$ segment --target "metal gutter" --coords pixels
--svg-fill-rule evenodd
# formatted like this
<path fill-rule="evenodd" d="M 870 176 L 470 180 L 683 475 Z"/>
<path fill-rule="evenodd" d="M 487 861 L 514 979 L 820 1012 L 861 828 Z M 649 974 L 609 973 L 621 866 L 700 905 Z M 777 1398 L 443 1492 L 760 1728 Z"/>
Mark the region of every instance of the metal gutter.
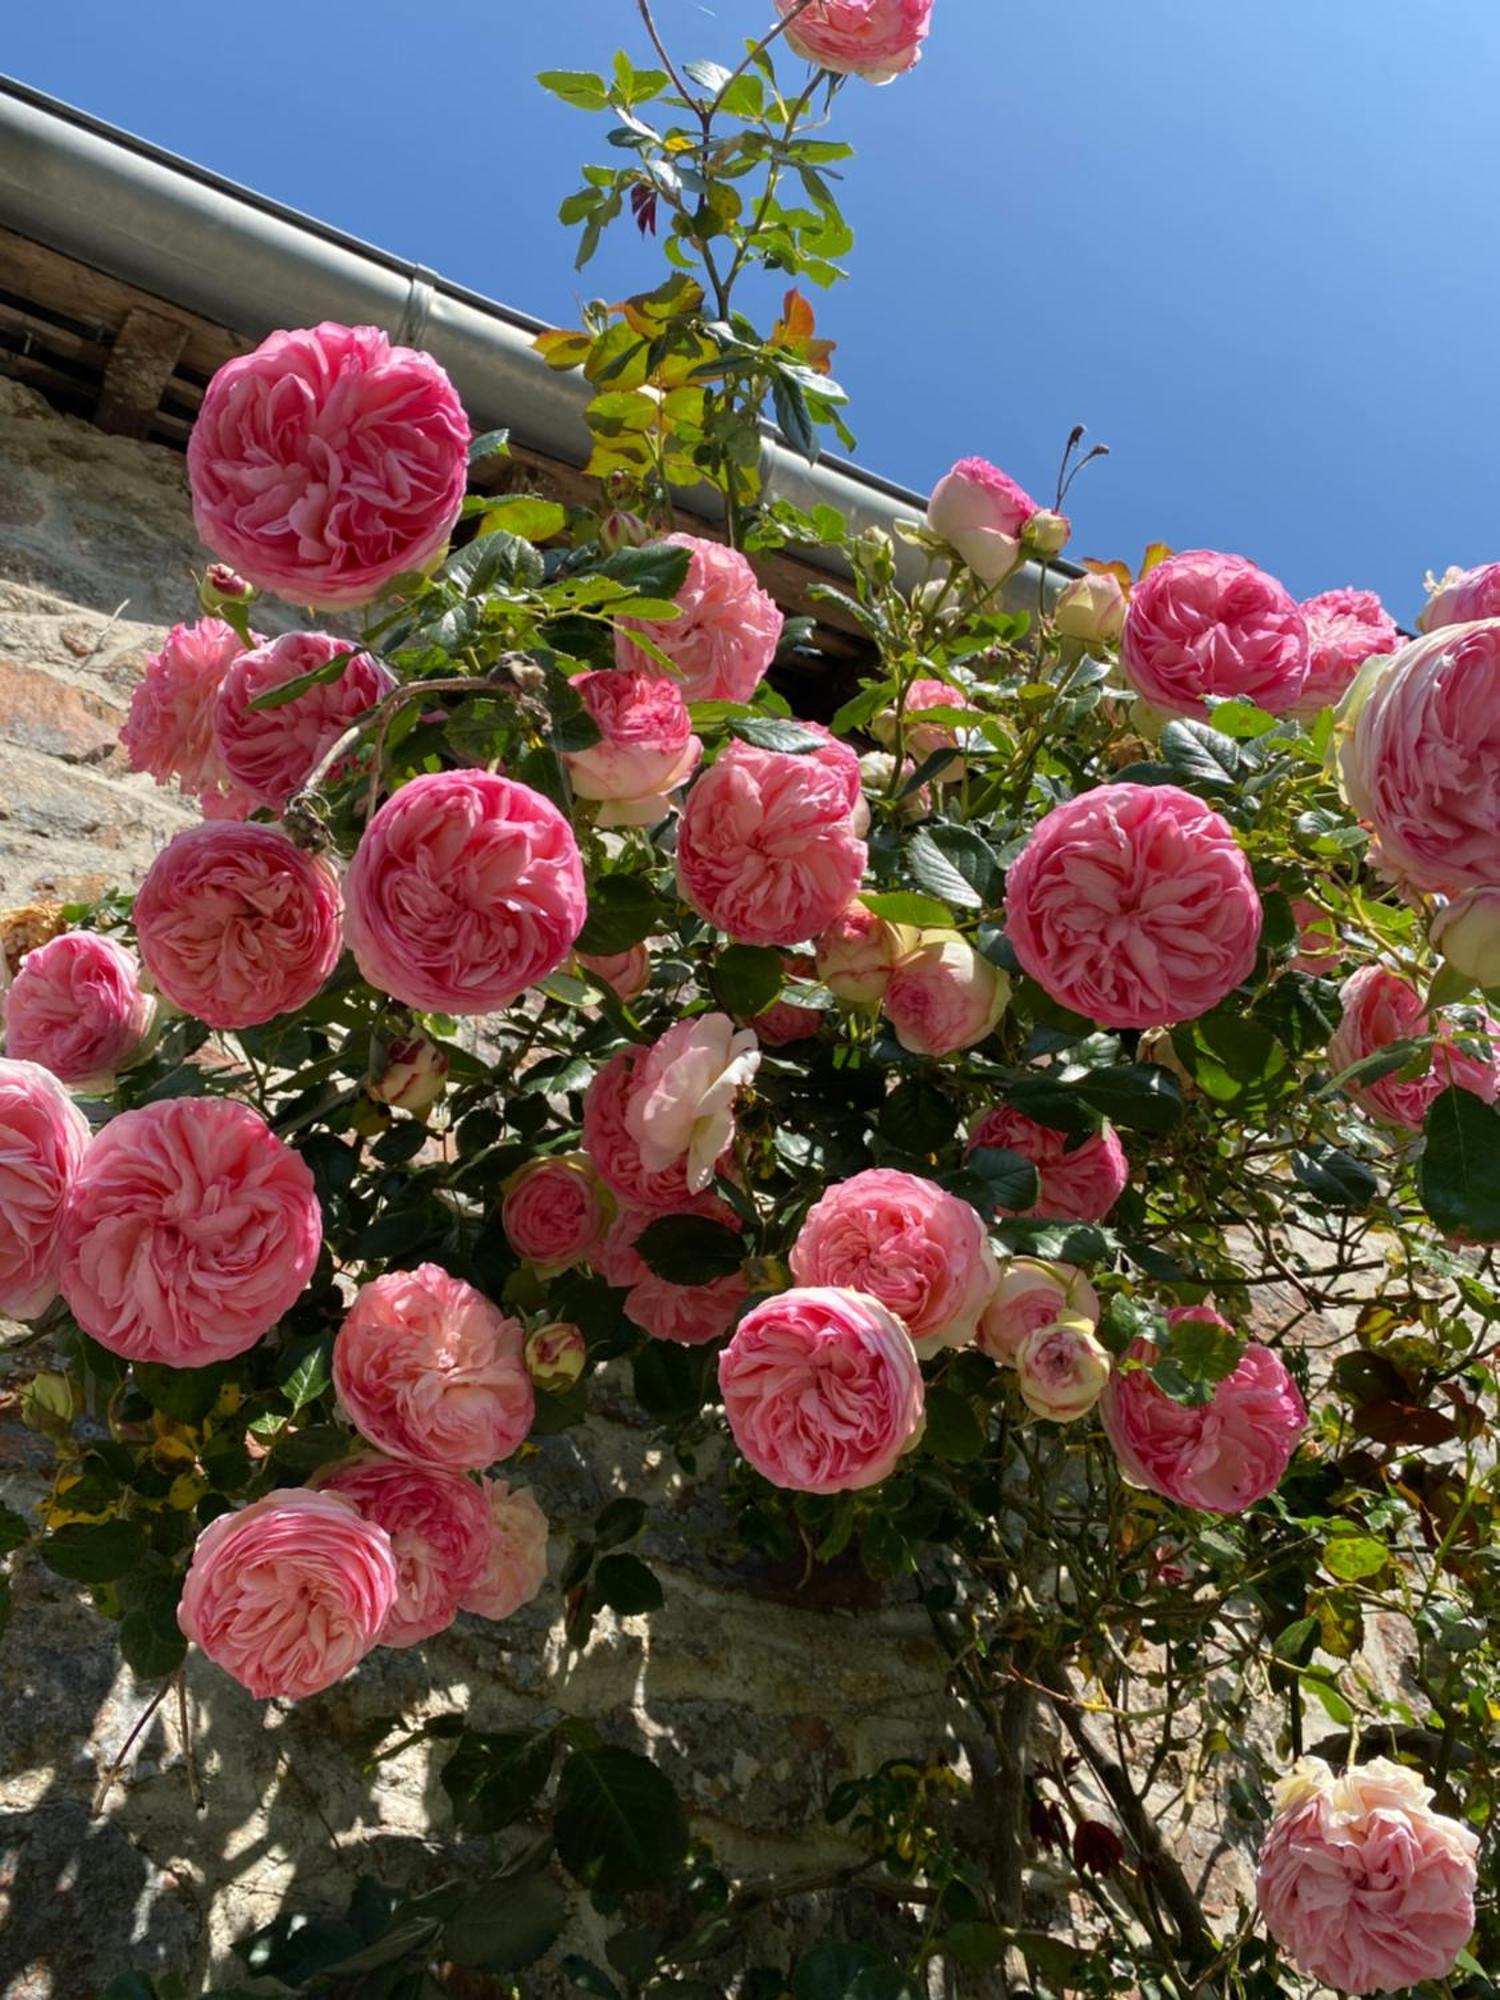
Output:
<path fill-rule="evenodd" d="M 530 348 L 542 323 L 261 195 L 7 77 L 0 76 L 0 223 L 127 283 L 249 337 L 324 319 L 381 326 L 394 338 L 427 349 L 445 366 L 478 430 L 507 425 L 519 444 L 580 467 L 591 451 L 583 410 L 589 394 L 579 377 L 551 371 Z M 768 492 L 803 508 L 832 503 L 856 531 L 923 517 L 926 498 L 830 456 L 811 466 L 767 431 L 763 466 Z M 1037 572 L 1029 567 L 1013 580 L 1014 601 L 1036 603 Z M 898 563 L 908 581 L 923 573 L 914 550 L 897 540 Z M 838 559 L 799 550 L 804 561 L 840 572 Z"/>

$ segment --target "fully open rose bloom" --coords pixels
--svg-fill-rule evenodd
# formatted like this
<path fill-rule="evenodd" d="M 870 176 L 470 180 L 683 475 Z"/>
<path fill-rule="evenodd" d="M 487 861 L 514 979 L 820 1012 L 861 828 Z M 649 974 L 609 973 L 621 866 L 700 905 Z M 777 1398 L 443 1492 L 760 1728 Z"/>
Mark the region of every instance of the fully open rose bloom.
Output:
<path fill-rule="evenodd" d="M 598 823 L 603 826 L 651 826 L 666 817 L 672 805 L 671 794 L 691 777 L 702 756 L 702 743 L 692 732 L 686 703 L 679 685 L 658 675 L 616 668 L 581 674 L 570 684 L 601 733 L 602 741 L 586 750 L 563 753 L 574 792 L 582 799 L 599 802 Z"/>
<path fill-rule="evenodd" d="M 623 952 L 611 954 L 578 954 L 578 963 L 586 973 L 610 988 L 619 1000 L 627 1004 L 641 994 L 650 983 L 652 972 L 650 956 L 644 944 L 638 944 Z"/>
<path fill-rule="evenodd" d="M 929 503 L 927 524 L 932 533 L 952 547 L 982 584 L 993 587 L 1007 579 L 1023 560 L 1022 540 L 1029 524 L 1040 511 L 1036 502 L 1012 478 L 986 460 L 977 457 L 960 460 L 935 486 Z"/>
<path fill-rule="evenodd" d="M 1302 612 L 1283 585 L 1244 558 L 1210 551 L 1189 551 L 1160 562 L 1133 589 L 1123 628 L 1121 657 L 1133 685 L 1145 700 L 1169 716 L 1206 717 L 1206 696 L 1240 698 L 1278 715 L 1300 706 L 1310 666 L 1309 634 Z"/>
<path fill-rule="evenodd" d="M 471 1286 L 430 1263 L 411 1271 L 391 1272 L 361 1287 L 335 1341 L 332 1373 L 340 1402 L 361 1436 L 391 1457 L 457 1472 L 481 1469 L 510 1456 L 524 1440 L 534 1416 L 534 1391 L 524 1363 L 525 1330 Z"/>
<path fill-rule="evenodd" d="M 255 584 L 298 606 L 337 607 L 367 604 L 399 574 L 426 569 L 447 541 L 465 495 L 470 428 L 445 371 L 428 354 L 392 344 L 380 329 L 324 323 L 314 328 L 274 333 L 250 354 L 225 363 L 211 380 L 188 442 L 188 468 L 198 532 L 207 546 Z"/>
<path fill-rule="evenodd" d="M 290 797 L 304 785 L 321 758 L 358 717 L 376 705 L 397 683 L 387 668 L 346 640 L 315 632 L 293 632 L 239 654 L 222 681 L 215 704 L 213 724 L 218 753 L 233 782 L 254 796 L 256 804 L 280 813 Z M 273 690 L 347 656 L 347 664 L 335 679 L 315 684 L 288 702 L 260 710 L 253 703 Z"/>
<path fill-rule="evenodd" d="M 1082 794 L 1045 815 L 1010 871 L 1006 886 L 1007 934 L 1024 969 L 1054 1000 L 1106 1028 L 1148 1028 L 1189 1020 L 1210 1010 L 1251 974 L 1263 917 L 1248 863 L 1227 823 L 1199 799 L 1174 787 L 1115 783 Z"/>
<path fill-rule="evenodd" d="M 69 1187 L 84 1158 L 90 1137 L 88 1122 L 52 1073 L 30 1062 L 0 1058 L 0 1314 L 25 1321 L 40 1316 L 58 1295 L 62 1262 L 61 1219 Z"/>
<path fill-rule="evenodd" d="M 594 1076 L 585 1095 L 582 1135 L 585 1150 L 598 1172 L 620 1201 L 659 1213 L 684 1207 L 690 1201 L 685 1153 L 664 1169 L 649 1169 L 644 1163 L 639 1143 L 626 1121 L 648 1053 L 640 1048 L 626 1048 L 616 1053 Z"/>
<path fill-rule="evenodd" d="M 507 1182 L 501 1208 L 501 1225 L 513 1250 L 547 1276 L 557 1274 L 587 1260 L 603 1238 L 614 1209 L 609 1191 L 585 1154 L 535 1158 L 521 1167 Z"/>
<path fill-rule="evenodd" d="M 1038 1173 L 1038 1200 L 1027 1210 L 1016 1212 L 997 1207 L 998 1214 L 1094 1223 L 1105 1219 L 1129 1181 L 1129 1163 L 1116 1133 L 1108 1127 L 1076 1144 L 1070 1135 L 1042 1124 L 1010 1106 L 999 1105 L 987 1112 L 971 1129 L 968 1152 L 983 1148 L 1010 1150 L 1031 1162 Z"/>
<path fill-rule="evenodd" d="M 1037 1327 L 1026 1335 L 1016 1352 L 1014 1364 L 1022 1399 L 1035 1415 L 1060 1423 L 1076 1422 L 1095 1406 L 1110 1377 L 1110 1358 L 1087 1319 L 1071 1317 Z"/>
<path fill-rule="evenodd" d="M 701 916 L 738 942 L 761 946 L 791 946 L 818 937 L 847 906 L 860 885 L 868 852 L 853 830 L 847 790 L 840 774 L 812 756 L 769 751 L 735 740 L 693 787 L 680 822 L 676 874 L 681 894 Z"/>
<path fill-rule="evenodd" d="M 369 1454 L 321 1471 L 316 1478 L 317 1490 L 337 1493 L 352 1503 L 363 1519 L 384 1530 L 390 1539 L 398 1576 L 396 1599 L 379 1634 L 380 1645 L 409 1647 L 448 1628 L 465 1597 L 487 1571 L 492 1556 L 493 1526 L 489 1507 L 479 1486 L 460 1474 L 428 1467 L 419 1467 Z"/>
<path fill-rule="evenodd" d="M 1013 1367 L 1020 1347 L 1032 1332 L 1068 1319 L 1096 1327 L 1101 1313 L 1099 1298 L 1086 1276 L 1073 1265 L 1018 1258 L 1002 1264 L 997 1285 L 978 1324 L 977 1344 L 992 1360 Z"/>
<path fill-rule="evenodd" d="M 480 770 L 454 770 L 419 776 L 389 798 L 367 827 L 346 877 L 346 935 L 363 976 L 379 990 L 416 1009 L 478 1016 L 501 1009 L 565 962 L 588 914 L 582 865 L 571 825 L 551 802 L 522 783 Z"/>
<path fill-rule="evenodd" d="M 7 1051 L 15 1059 L 39 1063 L 71 1087 L 109 1089 L 117 1072 L 139 1051 L 150 1025 L 155 1007 L 140 985 L 140 967 L 135 955 L 114 940 L 89 931 L 66 932 L 27 954 L 2 1003 Z"/>
<path fill-rule="evenodd" d="M 145 673 L 135 688 L 120 739 L 133 771 L 149 772 L 160 786 L 176 782 L 184 793 L 199 799 L 208 817 L 243 818 L 255 801 L 231 779 L 214 738 L 214 707 L 228 669 L 246 648 L 234 628 L 218 618 L 205 618 L 192 625 L 173 626 L 159 652 L 148 656 Z"/>
<path fill-rule="evenodd" d="M 934 0 L 814 0 L 786 31 L 787 44 L 801 57 L 835 73 L 854 75 L 874 84 L 885 84 L 914 67 L 921 58 L 921 44 L 929 33 Z M 775 0 L 782 17 L 791 14 L 798 0 Z"/>
<path fill-rule="evenodd" d="M 915 1350 L 902 1323 L 874 1298 L 839 1288 L 798 1288 L 776 1295 L 746 1314 L 719 1360 L 719 1384 L 730 1429 L 743 1456 L 771 1483 L 785 1489 L 820 1494 L 859 1490 L 878 1484 L 891 1473 L 920 1430 L 924 1408 L 923 1382 Z"/>
<path fill-rule="evenodd" d="M 711 1013 L 677 1024 L 648 1049 L 635 1079 L 625 1114 L 625 1124 L 647 1174 L 662 1174 L 682 1165 L 688 1190 L 694 1194 L 709 1186 L 717 1160 L 733 1145 L 735 1103 L 740 1091 L 753 1081 L 762 1060 L 753 1030 L 738 1030 L 728 1015 Z"/>
<path fill-rule="evenodd" d="M 1281 1360 L 1265 1346 L 1250 1342 L 1232 1373 L 1216 1385 L 1210 1402 L 1194 1408 L 1174 1401 L 1156 1385 L 1149 1371 L 1158 1351 L 1150 1340 L 1136 1339 L 1127 1350 L 1126 1360 L 1140 1366 L 1116 1368 L 1101 1401 L 1101 1416 L 1123 1473 L 1135 1484 L 1195 1510 L 1227 1515 L 1241 1512 L 1275 1490 L 1300 1440 L 1307 1418 L 1302 1398 Z M 1169 1311 L 1168 1325 L 1203 1320 L 1222 1328 L 1228 1324 L 1217 1314 L 1200 1306 Z"/>
<path fill-rule="evenodd" d="M 1487 1061 L 1455 1043 L 1451 1024 L 1431 1019 L 1421 996 L 1404 978 L 1387 968 L 1368 964 L 1352 975 L 1341 990 L 1342 1017 L 1328 1045 L 1328 1065 L 1334 1076 L 1393 1044 L 1438 1033 L 1429 1061 L 1416 1078 L 1404 1078 L 1401 1069 L 1369 1081 L 1355 1080 L 1344 1086 L 1347 1094 L 1374 1118 L 1412 1132 L 1421 1130 L 1432 1102 L 1444 1089 L 1457 1086 L 1493 1103 L 1500 1088 L 1499 1045 Z M 1484 1036 L 1472 1032 L 1465 1038 L 1482 1043 Z"/>
<path fill-rule="evenodd" d="M 1500 563 L 1492 563 L 1467 570 L 1451 566 L 1440 579 L 1428 578 L 1429 598 L 1416 622 L 1417 631 L 1431 633 L 1444 626 L 1474 622 L 1500 617 Z"/>
<path fill-rule="evenodd" d="M 1410 644 L 1355 683 L 1341 718 L 1346 727 L 1339 760 L 1345 793 L 1354 812 L 1374 830 L 1376 863 L 1395 878 L 1423 890 L 1451 895 L 1500 882 L 1500 618 L 1488 622 L 1444 627 Z"/>
<path fill-rule="evenodd" d="M 791 1271 L 800 1285 L 837 1287 L 874 1296 L 901 1320 L 922 1354 L 970 1343 L 1000 1276 L 984 1225 L 973 1206 L 922 1177 L 895 1170 L 875 1168 L 831 1186 L 807 1214 L 790 1255 Z"/>
<path fill-rule="evenodd" d="M 621 619 L 615 633 L 616 666 L 661 678 L 665 671 L 658 660 L 631 639 L 637 631 L 676 667 L 679 689 L 689 703 L 713 700 L 748 702 L 774 659 L 785 619 L 772 598 L 761 588 L 747 559 L 735 549 L 685 534 L 666 536 L 665 544 L 690 551 L 687 579 L 673 596 L 680 615 L 673 620 L 641 621 Z"/>
<path fill-rule="evenodd" d="M 306 853 L 275 827 L 220 823 L 189 828 L 176 836 L 152 863 L 135 901 L 134 917 L 142 958 L 161 992 L 184 1012 L 217 1028 L 241 1029 L 305 1007 L 331 976 L 342 951 L 338 878 L 327 859 Z"/>
<path fill-rule="evenodd" d="M 1304 1757 L 1275 1789 L 1275 1814 L 1259 1855 L 1257 1899 L 1269 1932 L 1302 1973 L 1352 1996 L 1392 1992 L 1447 1978 L 1474 1930 L 1477 1835 L 1461 1823 L 1432 1809 L 1433 1792 L 1415 1772 L 1380 1757 L 1336 1775 L 1322 1759 Z"/>
<path fill-rule="evenodd" d="M 1334 589 L 1304 601 L 1300 607 L 1308 628 L 1310 647 L 1310 670 L 1295 712 L 1313 715 L 1324 707 L 1338 704 L 1367 658 L 1394 652 L 1401 643 L 1399 630 L 1374 592 L 1350 588 Z"/>
<path fill-rule="evenodd" d="M 310 1169 L 249 1106 L 227 1099 L 178 1097 L 121 1113 L 95 1138 L 70 1190 L 63 1220 L 62 1292 L 81 1327 L 103 1345 L 128 1359 L 179 1367 L 201 1367 L 245 1352 L 292 1306 L 314 1273 L 322 1240 L 321 1214 Z"/>
<path fill-rule="evenodd" d="M 922 931 L 894 967 L 880 1004 L 902 1047 L 916 1055 L 943 1056 L 976 1046 L 990 1035 L 1004 1013 L 1011 996 L 1011 979 L 955 931 Z"/>
<path fill-rule="evenodd" d="M 325 1490 L 278 1490 L 239 1510 L 218 1516 L 197 1538 L 177 1615 L 183 1634 L 257 1698 L 303 1699 L 330 1687 L 350 1673 L 375 1646 L 398 1601 L 400 1579 L 390 1537 L 382 1527 L 364 1519 L 349 1499 Z"/>
<path fill-rule="evenodd" d="M 654 1338 L 673 1341 L 683 1345 L 703 1345 L 723 1337 L 732 1328 L 750 1289 L 740 1269 L 697 1285 L 681 1285 L 660 1277 L 650 1269 L 636 1247 L 639 1236 L 654 1222 L 690 1216 L 706 1218 L 740 1234 L 744 1221 L 718 1196 L 706 1192 L 691 1199 L 665 1219 L 656 1212 L 635 1208 L 623 1209 L 610 1231 L 597 1267 L 610 1285 L 626 1289 L 625 1316 Z"/>
<path fill-rule="evenodd" d="M 486 1561 L 478 1577 L 463 1590 L 461 1609 L 492 1620 L 504 1620 L 539 1594 L 547 1577 L 548 1520 L 530 1489 L 513 1488 L 505 1480 L 484 1479 L 480 1485 L 490 1517 L 490 1540 Z"/>

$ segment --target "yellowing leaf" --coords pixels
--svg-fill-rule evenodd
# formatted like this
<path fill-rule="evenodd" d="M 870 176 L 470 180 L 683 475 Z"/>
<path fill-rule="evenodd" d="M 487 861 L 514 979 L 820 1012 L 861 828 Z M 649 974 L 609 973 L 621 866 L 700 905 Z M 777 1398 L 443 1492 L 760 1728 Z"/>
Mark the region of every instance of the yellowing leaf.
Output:
<path fill-rule="evenodd" d="M 837 343 L 816 338 L 816 319 L 811 303 L 794 287 L 785 294 L 782 316 L 773 326 L 769 345 L 793 355 L 806 366 L 821 374 L 831 374 L 831 358 Z"/>

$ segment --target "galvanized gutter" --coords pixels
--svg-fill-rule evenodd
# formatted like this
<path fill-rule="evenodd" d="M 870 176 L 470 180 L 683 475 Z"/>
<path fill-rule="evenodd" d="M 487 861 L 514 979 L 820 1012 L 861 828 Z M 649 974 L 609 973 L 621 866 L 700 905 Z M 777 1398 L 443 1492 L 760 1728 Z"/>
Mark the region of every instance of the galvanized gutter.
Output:
<path fill-rule="evenodd" d="M 477 429 L 508 426 L 519 444 L 568 464 L 583 466 L 591 449 L 582 409 L 589 393 L 579 377 L 551 371 L 532 350 L 531 341 L 545 324 L 258 194 L 12 79 L 0 76 L 0 223 L 114 277 L 251 338 L 324 319 L 383 327 L 394 339 L 427 349 L 446 367 Z M 923 517 L 926 498 L 831 456 L 811 466 L 767 430 L 763 466 L 768 492 L 803 508 L 831 503 L 855 532 Z M 1013 579 L 1012 602 L 1036 604 L 1037 572 L 1032 568 Z M 908 580 L 921 572 L 913 551 L 898 540 L 898 559 Z M 800 559 L 841 573 L 842 563 L 807 549 Z"/>

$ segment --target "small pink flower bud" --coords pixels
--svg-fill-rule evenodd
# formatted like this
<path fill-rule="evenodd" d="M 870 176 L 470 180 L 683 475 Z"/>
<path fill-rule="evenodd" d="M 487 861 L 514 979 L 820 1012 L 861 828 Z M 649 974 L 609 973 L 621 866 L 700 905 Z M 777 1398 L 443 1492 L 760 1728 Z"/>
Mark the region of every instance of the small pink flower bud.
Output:
<path fill-rule="evenodd" d="M 579 1380 L 583 1372 L 586 1353 L 585 1337 L 577 1326 L 563 1321 L 538 1327 L 528 1337 L 524 1353 L 526 1367 L 534 1386 L 544 1392 L 563 1393 Z"/>
<path fill-rule="evenodd" d="M 446 1088 L 450 1065 L 447 1053 L 424 1036 L 410 1036 L 393 1041 L 385 1052 L 385 1067 L 366 1084 L 368 1095 L 378 1102 L 415 1112 L 427 1110 L 442 1097 Z"/>
<path fill-rule="evenodd" d="M 249 604 L 256 595 L 255 587 L 225 563 L 214 563 L 208 567 L 199 589 L 200 604 L 206 612 L 213 613 L 226 604 Z"/>
<path fill-rule="evenodd" d="M 606 555 L 612 555 L 627 547 L 640 547 L 652 539 L 652 529 L 639 515 L 625 509 L 615 508 L 606 514 L 600 523 L 599 542 Z"/>

